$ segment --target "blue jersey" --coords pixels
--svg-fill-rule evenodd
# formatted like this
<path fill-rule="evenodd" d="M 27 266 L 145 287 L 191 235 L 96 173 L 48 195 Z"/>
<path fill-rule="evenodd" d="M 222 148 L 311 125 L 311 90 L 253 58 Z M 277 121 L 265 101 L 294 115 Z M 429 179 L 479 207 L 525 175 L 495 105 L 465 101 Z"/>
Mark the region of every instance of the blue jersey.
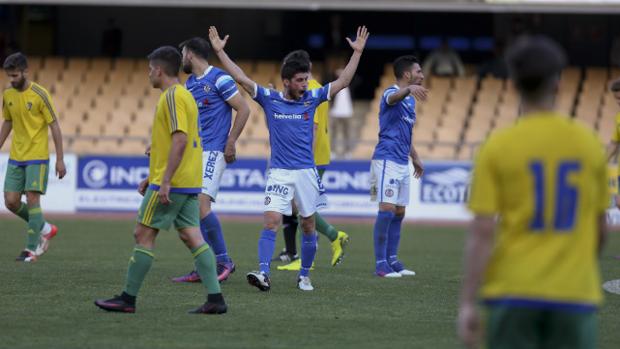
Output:
<path fill-rule="evenodd" d="M 416 120 L 415 105 L 415 99 L 410 95 L 394 105 L 389 105 L 387 102 L 388 97 L 400 89 L 395 85 L 385 90 L 380 103 L 379 120 L 380 127 L 379 136 L 379 141 L 374 151 L 372 159 L 377 160 L 390 160 L 403 165 L 407 165 L 412 142 L 412 129 Z"/>
<path fill-rule="evenodd" d="M 210 66 L 203 75 L 197 77 L 193 74 L 189 76 L 186 82 L 186 87 L 191 93 L 195 100 L 198 107 L 199 115 L 199 134 L 201 139 L 203 151 L 224 151 L 225 146 L 231 126 L 232 114 L 232 107 L 226 102 L 239 92 L 233 78 L 222 70 L 216 67 Z"/>
<path fill-rule="evenodd" d="M 302 169 L 314 167 L 313 143 L 314 115 L 317 107 L 323 102 L 329 99 L 330 84 L 320 88 L 306 91 L 299 100 L 290 100 L 283 98 L 283 93 L 257 85 L 255 86 L 254 99 L 264 109 L 269 134 L 271 150 L 270 167 L 284 169 Z"/>

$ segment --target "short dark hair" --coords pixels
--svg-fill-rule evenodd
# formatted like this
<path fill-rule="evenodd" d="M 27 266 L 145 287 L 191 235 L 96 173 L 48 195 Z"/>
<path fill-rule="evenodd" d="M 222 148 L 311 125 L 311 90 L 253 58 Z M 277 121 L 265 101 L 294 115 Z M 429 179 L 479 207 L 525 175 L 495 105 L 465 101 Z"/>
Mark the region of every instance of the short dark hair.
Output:
<path fill-rule="evenodd" d="M 189 50 L 203 59 L 207 59 L 211 48 L 210 44 L 207 40 L 200 37 L 194 37 L 184 41 L 179 45 L 179 50 L 185 48 Z"/>
<path fill-rule="evenodd" d="M 566 56 L 563 49 L 553 40 L 545 36 L 539 35 L 533 36 L 525 36 L 519 37 L 507 51 L 506 56 L 506 61 L 508 68 L 510 77 L 512 78 L 516 88 L 523 97 L 528 98 L 538 98 L 548 91 L 554 81 L 558 79 L 562 70 L 566 64 Z"/>
<path fill-rule="evenodd" d="M 403 56 L 397 57 L 393 63 L 393 69 L 395 77 L 398 79 L 402 78 L 405 72 L 411 69 L 414 64 L 419 64 L 419 60 L 415 56 L 411 55 L 405 55 Z"/>
<path fill-rule="evenodd" d="M 26 56 L 20 52 L 18 52 L 10 55 L 6 58 L 3 64 L 3 69 L 6 70 L 20 70 L 22 71 L 28 68 L 28 62 Z"/>
<path fill-rule="evenodd" d="M 298 60 L 300 61 L 304 61 L 310 64 L 310 57 L 308 52 L 304 50 L 300 49 L 291 52 L 285 56 L 283 60 L 283 64 L 292 59 Z"/>
<path fill-rule="evenodd" d="M 610 86 L 610 90 L 615 93 L 620 91 L 620 78 L 617 79 L 611 82 Z"/>
<path fill-rule="evenodd" d="M 289 80 L 293 78 L 295 74 L 300 73 L 310 73 L 310 66 L 308 61 L 301 60 L 297 59 L 290 59 L 284 62 L 281 69 L 281 75 L 282 79 L 289 79 Z"/>
<path fill-rule="evenodd" d="M 150 54 L 147 57 L 150 61 L 155 62 L 162 67 L 165 74 L 169 76 L 178 76 L 181 64 L 182 58 L 180 54 L 177 49 L 171 46 L 164 46 L 156 49 Z"/>

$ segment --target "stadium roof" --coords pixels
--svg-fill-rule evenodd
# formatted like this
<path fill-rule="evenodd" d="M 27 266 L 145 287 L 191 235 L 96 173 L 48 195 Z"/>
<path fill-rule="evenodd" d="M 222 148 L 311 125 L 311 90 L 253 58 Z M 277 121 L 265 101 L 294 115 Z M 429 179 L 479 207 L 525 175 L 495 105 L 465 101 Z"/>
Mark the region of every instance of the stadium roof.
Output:
<path fill-rule="evenodd" d="M 143 6 L 242 8 L 302 10 L 332 10 L 393 11 L 414 10 L 423 11 L 455 11 L 478 12 L 540 12 L 563 13 L 620 13 L 620 0 L 588 0 L 584 1 L 572 0 L 433 0 L 300 0 L 160 0 L 21 0 L 0 0 L 0 4 L 25 4 L 58 5 L 120 6 Z"/>

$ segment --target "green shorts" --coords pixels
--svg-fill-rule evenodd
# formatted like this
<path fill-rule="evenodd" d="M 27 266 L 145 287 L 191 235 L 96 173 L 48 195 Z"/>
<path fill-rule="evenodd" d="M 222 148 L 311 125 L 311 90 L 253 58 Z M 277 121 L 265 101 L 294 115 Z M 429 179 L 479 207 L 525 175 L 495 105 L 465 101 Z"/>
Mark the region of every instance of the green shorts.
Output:
<path fill-rule="evenodd" d="M 138 214 L 137 221 L 141 224 L 159 230 L 168 230 L 174 222 L 175 229 L 181 229 L 191 227 L 199 227 L 200 223 L 199 202 L 197 194 L 190 194 L 170 193 L 170 204 L 164 205 L 159 202 L 158 192 L 148 188 L 142 201 Z"/>
<path fill-rule="evenodd" d="M 498 349 L 519 348 L 556 348 L 593 349 L 597 347 L 597 323 L 595 311 L 579 311 L 551 309 L 543 309 L 502 305 L 487 305 L 488 312 L 486 338 L 488 348 Z"/>
<path fill-rule="evenodd" d="M 14 192 L 18 193 L 31 192 L 38 192 L 45 195 L 47 188 L 49 170 L 48 162 L 44 163 L 21 165 L 17 165 L 9 162 L 7 168 L 4 186 L 4 192 Z"/>

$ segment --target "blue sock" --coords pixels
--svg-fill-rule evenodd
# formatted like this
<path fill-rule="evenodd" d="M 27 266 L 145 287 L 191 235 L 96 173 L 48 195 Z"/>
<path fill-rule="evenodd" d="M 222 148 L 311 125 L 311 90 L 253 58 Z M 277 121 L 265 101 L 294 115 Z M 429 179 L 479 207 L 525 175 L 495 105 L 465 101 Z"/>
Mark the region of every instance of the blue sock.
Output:
<path fill-rule="evenodd" d="M 302 234 L 301 255 L 301 263 L 300 276 L 308 276 L 314 260 L 316 255 L 317 247 L 317 235 L 315 231 L 310 235 L 304 233 Z"/>
<path fill-rule="evenodd" d="M 201 220 L 201 230 L 203 237 L 207 243 L 211 246 L 216 257 L 216 262 L 229 262 L 230 259 L 227 253 L 227 250 L 220 223 L 217 217 L 213 211 Z"/>
<path fill-rule="evenodd" d="M 399 245 L 401 230 L 402 223 L 404 216 L 394 216 L 390 224 L 388 229 L 387 246 L 387 253 L 388 261 L 390 265 L 395 271 L 399 271 L 403 269 L 397 257 Z"/>
<path fill-rule="evenodd" d="M 384 261 L 386 261 L 387 249 L 387 244 L 388 230 L 391 222 L 394 217 L 394 213 L 390 211 L 379 211 L 377 215 L 376 221 L 374 227 L 374 242 L 375 258 L 377 263 Z"/>
<path fill-rule="evenodd" d="M 276 233 L 275 231 L 264 229 L 261 234 L 258 244 L 259 267 L 260 271 L 268 275 L 269 275 L 270 271 L 270 263 L 275 249 Z"/>

